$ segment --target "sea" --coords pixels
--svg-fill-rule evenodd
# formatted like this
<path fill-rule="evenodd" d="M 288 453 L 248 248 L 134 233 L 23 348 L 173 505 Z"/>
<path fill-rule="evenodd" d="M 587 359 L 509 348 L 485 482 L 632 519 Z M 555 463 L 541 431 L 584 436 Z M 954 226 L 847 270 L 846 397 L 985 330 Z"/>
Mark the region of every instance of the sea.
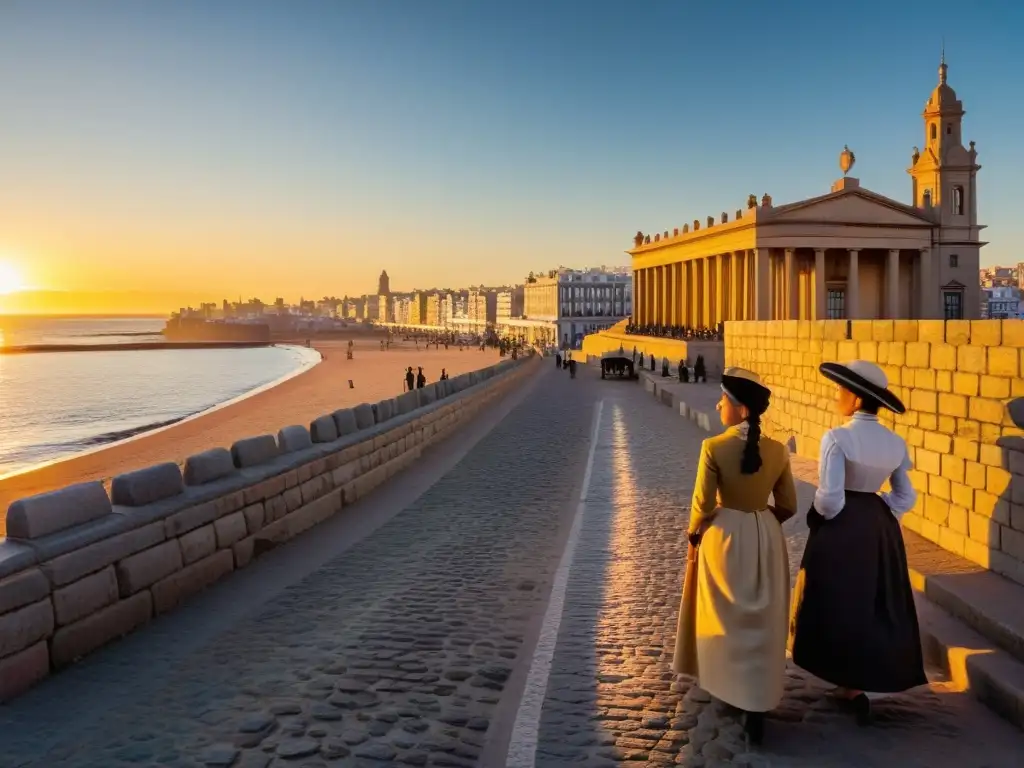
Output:
<path fill-rule="evenodd" d="M 165 426 L 265 387 L 316 364 L 321 358 L 315 350 L 289 345 L 235 349 L 89 350 L 90 345 L 130 344 L 162 341 L 163 318 L 129 317 L 16 317 L 0 315 L 0 346 L 79 345 L 82 351 L 0 355 L 0 478 Z"/>

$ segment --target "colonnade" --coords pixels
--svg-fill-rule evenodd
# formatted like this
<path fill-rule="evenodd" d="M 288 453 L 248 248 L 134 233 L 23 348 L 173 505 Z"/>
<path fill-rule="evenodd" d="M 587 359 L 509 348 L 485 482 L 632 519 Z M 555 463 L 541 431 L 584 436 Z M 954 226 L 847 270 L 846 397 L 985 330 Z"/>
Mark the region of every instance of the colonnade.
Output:
<path fill-rule="evenodd" d="M 779 249 L 755 248 L 694 258 L 684 261 L 634 270 L 634 323 L 643 326 L 682 326 L 696 328 L 712 328 L 727 320 L 818 319 L 861 319 L 861 249 L 806 249 L 786 248 Z M 934 317 L 937 312 L 930 249 L 921 248 L 913 264 L 916 293 L 913 299 L 914 315 L 921 318 Z M 889 249 L 885 260 L 882 282 L 884 293 L 880 314 L 889 318 L 900 317 L 900 249 Z M 829 259 L 846 258 L 846 265 L 837 264 L 834 271 L 841 279 L 830 280 L 825 250 L 830 250 Z M 827 304 L 830 290 L 837 299 L 831 307 Z"/>

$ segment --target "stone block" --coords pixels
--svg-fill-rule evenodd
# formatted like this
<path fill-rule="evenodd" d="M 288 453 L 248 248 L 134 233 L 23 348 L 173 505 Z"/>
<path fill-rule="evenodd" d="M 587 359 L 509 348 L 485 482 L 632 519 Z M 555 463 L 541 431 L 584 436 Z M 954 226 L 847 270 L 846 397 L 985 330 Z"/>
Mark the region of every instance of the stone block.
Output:
<path fill-rule="evenodd" d="M 957 347 L 957 360 L 956 369 L 962 372 L 981 374 L 985 373 L 987 368 L 987 349 L 984 347 L 965 345 Z"/>
<path fill-rule="evenodd" d="M 376 423 L 372 407 L 368 404 L 363 403 L 352 409 L 354 411 L 357 428 L 361 430 L 371 427 Z"/>
<path fill-rule="evenodd" d="M 336 411 L 332 414 L 338 431 L 339 437 L 354 433 L 359 429 L 354 409 L 341 409 Z"/>
<path fill-rule="evenodd" d="M 120 594 L 124 597 L 134 594 L 165 578 L 183 567 L 183 560 L 178 539 L 173 539 L 128 557 L 118 562 L 116 568 Z"/>
<path fill-rule="evenodd" d="M 292 425 L 281 428 L 278 433 L 277 440 L 280 451 L 285 454 L 305 450 L 312 447 L 313 442 L 311 438 L 309 430 L 305 427 L 300 425 Z"/>
<path fill-rule="evenodd" d="M 957 356 L 958 358 L 957 347 L 949 344 L 943 344 L 936 343 L 931 344 L 930 359 L 930 365 L 933 370 L 954 371 L 958 368 Z"/>
<path fill-rule="evenodd" d="M 928 368 L 930 365 L 930 351 L 931 345 L 923 342 L 907 342 L 905 349 L 906 368 Z"/>
<path fill-rule="evenodd" d="M 42 563 L 40 567 L 54 588 L 72 582 L 109 565 L 128 556 L 157 545 L 165 539 L 163 522 L 157 522 L 99 541 Z"/>
<path fill-rule="evenodd" d="M 260 502 L 246 507 L 242 510 L 243 515 L 245 519 L 246 527 L 249 534 L 255 533 L 264 525 L 266 518 L 264 503 Z"/>
<path fill-rule="evenodd" d="M 218 549 L 225 549 L 241 539 L 245 538 L 248 533 L 245 515 L 242 510 L 214 521 L 214 526 L 216 533 L 216 545 Z"/>
<path fill-rule="evenodd" d="M 49 674 L 50 667 L 48 645 L 46 641 L 41 641 L 25 649 L 5 658 L 0 659 L 0 703 L 11 699 L 30 689 Z"/>
<path fill-rule="evenodd" d="M 113 478 L 111 489 L 111 499 L 114 505 L 129 507 L 139 507 L 179 495 L 184 492 L 184 484 L 180 468 L 173 462 L 166 462 L 161 464 L 122 474 Z"/>
<path fill-rule="evenodd" d="M 1010 398 L 1010 379 L 997 376 L 984 375 L 980 377 L 980 393 L 981 398 L 998 399 Z"/>
<path fill-rule="evenodd" d="M 199 592 L 222 578 L 234 569 L 234 554 L 232 549 L 224 549 L 169 576 L 155 583 L 151 588 L 154 612 L 158 615 L 167 612 L 188 597 Z"/>
<path fill-rule="evenodd" d="M 970 419 L 983 423 L 994 424 L 1001 424 L 1004 420 L 1005 407 L 1003 403 L 997 400 L 993 400 L 980 397 L 973 397 L 969 399 L 969 413 Z M 961 347 L 961 349 L 968 349 L 971 347 Z"/>
<path fill-rule="evenodd" d="M 240 440 L 232 445 L 231 452 L 235 467 L 242 468 L 268 463 L 280 455 L 280 450 L 273 435 L 263 435 Z"/>
<path fill-rule="evenodd" d="M 310 425 L 310 435 L 314 443 L 327 443 L 332 442 L 338 439 L 338 431 L 336 423 L 332 415 L 327 415 L 316 418 Z"/>
<path fill-rule="evenodd" d="M 46 598 L 37 602 L 26 605 L 7 613 L 0 615 L 0 658 L 19 652 L 48 637 L 53 633 L 54 625 L 53 607 L 50 599 Z"/>
<path fill-rule="evenodd" d="M 31 567 L 37 563 L 38 559 L 34 550 L 28 545 L 5 538 L 0 538 L 0 579 L 9 576 Z"/>
<path fill-rule="evenodd" d="M 0 579 L 0 615 L 26 605 L 43 599 L 50 594 L 50 584 L 46 577 L 40 569 L 33 567 Z"/>
<path fill-rule="evenodd" d="M 72 485 L 61 489 L 16 500 L 9 507 L 6 518 L 6 535 L 13 539 L 35 539 L 100 518 L 112 512 L 111 503 L 101 482 L 96 481 Z"/>
<path fill-rule="evenodd" d="M 149 620 L 153 616 L 152 597 L 149 591 L 141 592 L 119 601 L 72 624 L 59 628 L 51 640 L 51 658 L 54 669 L 65 666 L 110 642 L 129 633 Z"/>
<path fill-rule="evenodd" d="M 970 343 L 974 345 L 993 347 L 998 347 L 1002 342 L 1002 321 L 998 320 L 972 320 L 970 323 Z"/>
<path fill-rule="evenodd" d="M 184 565 L 200 560 L 212 554 L 218 548 L 214 524 L 209 523 L 181 535 L 178 540 Z"/>
<path fill-rule="evenodd" d="M 916 320 L 918 331 L 918 340 L 922 342 L 935 343 L 943 343 L 946 341 L 945 334 L 946 322 L 943 320 Z"/>
<path fill-rule="evenodd" d="M 342 509 L 344 500 L 342 489 L 338 488 L 289 514 L 283 521 L 287 524 L 287 535 L 289 539 L 328 519 Z"/>
<path fill-rule="evenodd" d="M 419 390 L 419 400 L 421 407 L 435 402 L 437 398 L 436 389 L 436 384 L 428 384 Z"/>
<path fill-rule="evenodd" d="M 184 483 L 188 486 L 197 486 L 212 482 L 227 476 L 235 472 L 236 468 L 230 451 L 225 448 L 215 448 L 194 455 L 187 458 L 184 465 Z"/>
<path fill-rule="evenodd" d="M 398 413 L 402 415 L 412 412 L 419 407 L 419 396 L 418 391 L 415 390 L 406 392 L 396 398 Z"/>
<path fill-rule="evenodd" d="M 119 596 L 118 586 L 114 566 L 109 566 L 104 569 L 58 589 L 54 590 L 52 598 L 57 627 L 68 625 L 117 601 Z"/>
<path fill-rule="evenodd" d="M 933 414 L 937 412 L 937 392 L 920 389 L 915 389 L 911 391 L 911 396 L 909 406 L 915 411 Z"/>
<path fill-rule="evenodd" d="M 987 348 L 987 373 L 992 376 L 996 376 L 1012 378 L 1017 376 L 1020 372 L 1019 360 L 1020 356 L 1018 348 L 992 346 Z"/>
<path fill-rule="evenodd" d="M 247 566 L 252 560 L 254 556 L 254 548 L 255 536 L 250 536 L 237 542 L 232 545 L 232 550 L 234 558 L 234 566 L 236 570 Z"/>
<path fill-rule="evenodd" d="M 390 420 L 396 415 L 393 411 L 393 404 L 391 398 L 380 401 L 373 406 L 375 419 L 375 423 L 382 423 Z"/>
<path fill-rule="evenodd" d="M 939 393 L 938 398 L 938 413 L 944 415 L 960 418 L 966 418 L 968 413 L 968 402 L 965 396 L 954 394 Z"/>

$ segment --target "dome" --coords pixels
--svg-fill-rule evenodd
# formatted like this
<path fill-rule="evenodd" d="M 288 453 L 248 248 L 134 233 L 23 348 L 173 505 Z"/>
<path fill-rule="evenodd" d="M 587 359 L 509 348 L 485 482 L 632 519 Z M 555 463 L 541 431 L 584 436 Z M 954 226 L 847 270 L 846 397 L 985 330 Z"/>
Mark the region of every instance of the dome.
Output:
<path fill-rule="evenodd" d="M 939 68 L 939 82 L 931 94 L 925 108 L 925 112 L 935 112 L 962 111 L 962 104 L 958 99 L 955 91 L 947 83 L 947 75 L 948 69 L 943 56 Z"/>

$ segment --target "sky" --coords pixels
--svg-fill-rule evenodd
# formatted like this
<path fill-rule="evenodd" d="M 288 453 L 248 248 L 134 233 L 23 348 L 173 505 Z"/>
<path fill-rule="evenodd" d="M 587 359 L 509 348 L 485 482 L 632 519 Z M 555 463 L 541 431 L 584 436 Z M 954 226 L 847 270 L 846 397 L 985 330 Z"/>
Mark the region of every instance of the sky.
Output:
<path fill-rule="evenodd" d="M 951 84 L 966 107 L 964 140 L 976 140 L 979 154 L 979 216 L 988 226 L 982 264 L 1024 261 L 1017 180 L 1024 165 L 1024 100 L 1018 99 L 1024 53 L 1015 37 L 1024 26 L 1024 6 L 1003 2 L 874 2 L 838 6 L 816 2 L 627 2 L 604 0 L 346 0 L 119 2 L 108 0 L 6 0 L 0 8 L 0 265 L 32 288 L 95 294 L 121 293 L 156 309 L 224 297 L 301 298 L 373 292 L 380 269 L 388 269 L 393 289 L 519 282 L 531 269 L 625 263 L 634 232 L 664 230 L 744 206 L 747 195 L 769 193 L 777 204 L 825 193 L 840 174 L 837 157 L 847 143 L 857 154 L 856 176 L 872 190 L 909 203 L 911 148 L 925 145 L 921 111 L 935 83 L 943 38 Z"/>

